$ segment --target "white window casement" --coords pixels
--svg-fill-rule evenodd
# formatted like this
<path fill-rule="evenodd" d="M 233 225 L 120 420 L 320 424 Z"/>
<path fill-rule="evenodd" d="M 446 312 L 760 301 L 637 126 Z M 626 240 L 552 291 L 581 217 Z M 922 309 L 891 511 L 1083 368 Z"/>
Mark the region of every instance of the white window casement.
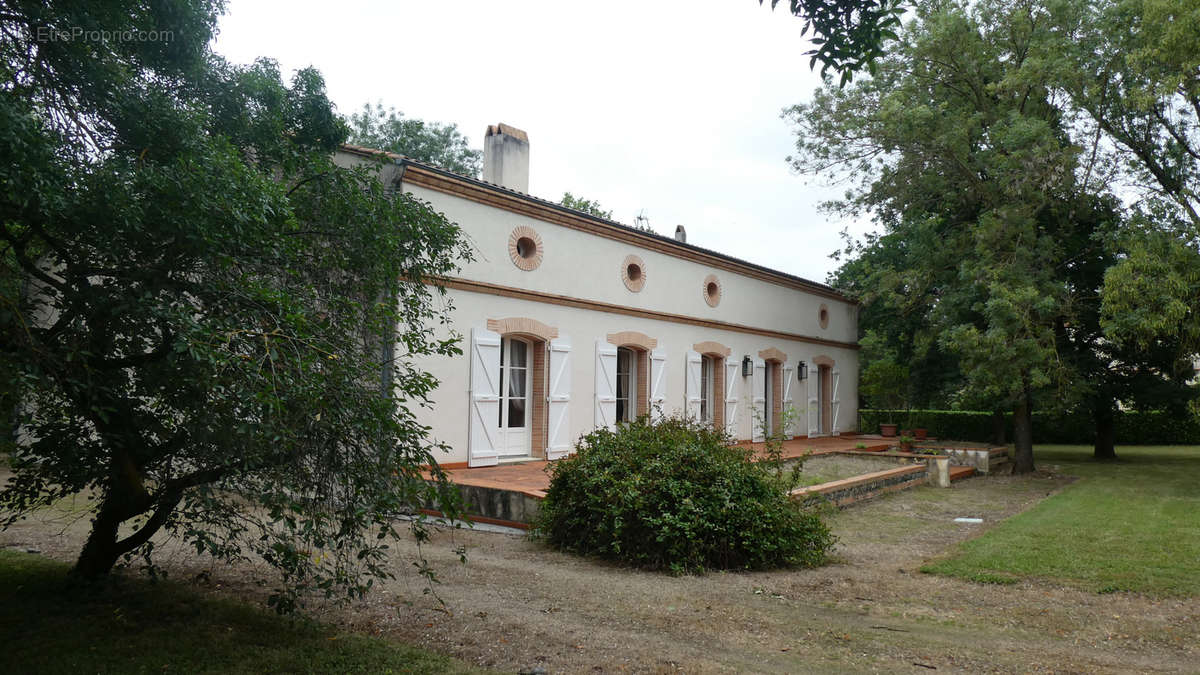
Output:
<path fill-rule="evenodd" d="M 700 421 L 705 424 L 712 425 L 714 420 L 715 400 L 714 394 L 715 376 L 715 361 L 713 357 L 705 355 L 701 359 L 701 384 Z"/>
<path fill-rule="evenodd" d="M 571 347 L 569 340 L 563 335 L 550 341 L 549 350 L 548 425 L 546 455 L 547 459 L 556 459 L 564 457 L 572 451 L 569 422 L 571 383 L 570 359 Z"/>
<path fill-rule="evenodd" d="M 615 430 L 617 419 L 617 372 L 618 348 L 602 340 L 596 340 L 595 406 L 595 424 L 597 428 L 603 427 Z"/>
<path fill-rule="evenodd" d="M 650 354 L 649 379 L 650 377 L 649 398 L 650 415 L 654 419 L 660 419 L 666 414 L 665 405 L 666 368 L 667 358 L 665 350 L 655 349 Z"/>
<path fill-rule="evenodd" d="M 497 418 L 500 432 L 498 452 L 500 457 L 511 457 L 528 456 L 530 452 L 531 403 L 531 344 L 520 338 L 503 337 L 501 341 L 500 356 L 500 382 L 501 399 Z"/>
<path fill-rule="evenodd" d="M 501 409 L 500 357 L 502 340 L 499 334 L 482 328 L 474 328 L 471 337 L 470 397 L 468 451 L 468 466 L 491 466 L 497 464 L 500 435 L 497 420 L 503 419 Z"/>
<path fill-rule="evenodd" d="M 753 370 L 751 390 L 752 425 L 752 441 L 757 442 L 765 441 L 764 422 L 769 423 L 772 412 L 767 407 L 768 399 L 767 394 L 771 384 L 767 374 L 766 362 L 760 358 L 755 358 L 753 362 Z"/>
<path fill-rule="evenodd" d="M 618 422 L 630 422 L 637 418 L 638 398 L 637 366 L 639 354 L 631 349 L 622 347 L 617 349 L 616 368 L 616 404 L 615 417 Z"/>

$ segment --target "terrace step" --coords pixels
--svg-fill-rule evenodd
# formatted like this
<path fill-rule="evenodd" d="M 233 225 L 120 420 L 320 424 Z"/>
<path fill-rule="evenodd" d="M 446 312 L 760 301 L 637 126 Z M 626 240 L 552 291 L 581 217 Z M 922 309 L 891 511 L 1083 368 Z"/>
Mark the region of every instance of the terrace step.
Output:
<path fill-rule="evenodd" d="M 975 475 L 976 471 L 974 467 L 962 466 L 951 466 L 949 470 L 949 477 L 951 482 L 969 477 Z"/>

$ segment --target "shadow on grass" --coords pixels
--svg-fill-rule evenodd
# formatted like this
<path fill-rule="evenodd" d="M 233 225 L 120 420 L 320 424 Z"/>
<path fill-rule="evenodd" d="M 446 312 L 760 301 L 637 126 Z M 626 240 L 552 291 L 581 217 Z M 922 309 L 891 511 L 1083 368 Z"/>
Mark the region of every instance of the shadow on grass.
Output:
<path fill-rule="evenodd" d="M 87 586 L 68 578 L 66 566 L 37 556 L 0 550 L 0 635 L 6 636 L 0 652 L 0 673 L 137 673 L 141 672 L 228 673 L 299 672 L 326 673 L 477 673 L 466 664 L 410 646 L 354 634 L 345 634 L 308 620 L 287 618 L 235 601 L 204 596 L 174 583 L 118 577 L 100 586 Z"/>

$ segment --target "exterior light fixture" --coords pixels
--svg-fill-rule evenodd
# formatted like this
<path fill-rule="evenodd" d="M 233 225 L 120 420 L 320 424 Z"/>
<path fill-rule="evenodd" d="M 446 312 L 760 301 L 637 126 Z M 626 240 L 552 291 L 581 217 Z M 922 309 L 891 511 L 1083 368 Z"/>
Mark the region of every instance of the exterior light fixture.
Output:
<path fill-rule="evenodd" d="M 750 356 L 744 355 L 742 362 L 742 377 L 749 377 L 753 375 L 753 362 Z"/>
<path fill-rule="evenodd" d="M 798 379 L 802 381 L 807 379 L 808 375 L 808 369 L 807 365 L 805 361 L 799 361 L 797 369 Z"/>

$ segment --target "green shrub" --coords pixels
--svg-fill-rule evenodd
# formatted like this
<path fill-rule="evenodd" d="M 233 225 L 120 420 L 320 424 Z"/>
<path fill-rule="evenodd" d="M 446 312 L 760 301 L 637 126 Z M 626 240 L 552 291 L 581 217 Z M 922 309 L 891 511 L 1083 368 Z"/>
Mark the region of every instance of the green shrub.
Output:
<path fill-rule="evenodd" d="M 990 442 L 992 438 L 992 413 L 979 411 L 939 410 L 888 410 L 862 409 L 859 412 L 860 428 L 864 433 L 876 433 L 880 423 L 892 419 L 911 420 L 911 427 L 926 428 L 930 436 L 948 440 Z M 1116 443 L 1121 444 L 1166 445 L 1200 445 L 1200 418 L 1190 414 L 1176 415 L 1163 411 L 1118 411 L 1115 416 Z M 1035 412 L 1033 416 L 1034 439 L 1036 443 L 1061 444 L 1087 444 L 1095 441 L 1095 427 L 1091 415 L 1086 411 L 1066 412 Z M 1011 413 L 1005 413 L 1006 439 L 1011 442 L 1013 431 Z"/>
<path fill-rule="evenodd" d="M 613 431 L 598 429 L 579 440 L 576 454 L 553 464 L 551 483 L 534 524 L 534 532 L 555 548 L 648 568 L 688 574 L 709 569 L 750 569 L 820 564 L 835 540 L 817 514 L 804 509 L 787 498 L 784 479 L 775 476 L 766 466 L 752 462 L 749 449 L 729 446 L 726 436 L 677 417 L 653 424 L 644 418 Z"/>

